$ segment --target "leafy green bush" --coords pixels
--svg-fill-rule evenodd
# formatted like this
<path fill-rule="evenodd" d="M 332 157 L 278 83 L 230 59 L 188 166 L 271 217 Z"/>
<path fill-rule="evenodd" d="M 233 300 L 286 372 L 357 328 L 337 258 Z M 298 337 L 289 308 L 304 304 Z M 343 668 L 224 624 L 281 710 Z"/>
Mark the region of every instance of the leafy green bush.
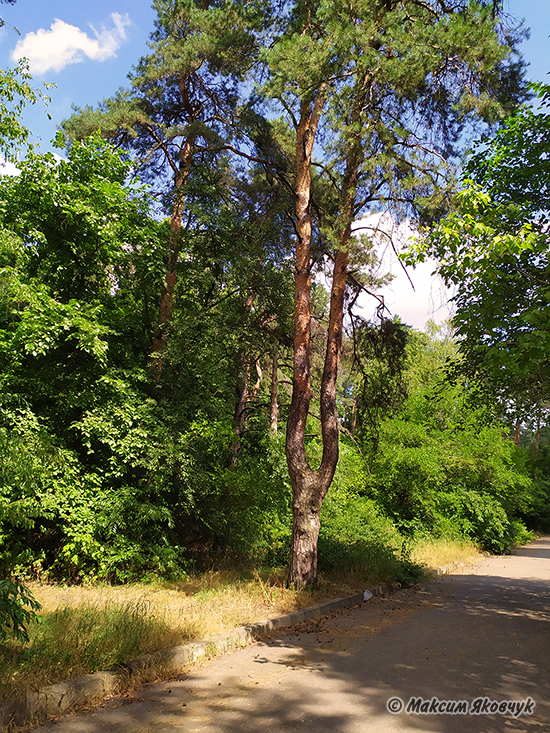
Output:
<path fill-rule="evenodd" d="M 380 427 L 378 449 L 365 482 L 366 492 L 394 522 L 397 528 L 407 536 L 427 532 L 436 536 L 469 537 L 490 552 L 506 552 L 514 542 L 515 531 L 513 522 L 538 510 L 541 491 L 532 477 L 532 469 L 525 451 L 517 449 L 495 418 L 491 407 L 475 397 L 475 385 L 455 379 L 451 382 L 445 379 L 445 365 L 453 363 L 458 371 L 456 346 L 451 339 L 418 334 L 411 341 L 407 368 L 408 396 L 396 415 L 385 419 Z"/>
<path fill-rule="evenodd" d="M 393 519 L 399 529 L 406 534 L 426 530 L 438 535 L 465 536 L 478 540 L 484 549 L 494 552 L 507 551 L 512 540 L 511 520 L 527 508 L 533 500 L 534 493 L 533 482 L 523 467 L 514 461 L 515 447 L 495 428 L 487 428 L 472 432 L 430 431 L 424 426 L 396 419 L 386 421 L 382 429 L 380 448 L 368 485 L 370 494 Z"/>
<path fill-rule="evenodd" d="M 34 598 L 26 586 L 11 579 L 2 579 L 0 583 L 0 643 L 12 638 L 25 642 L 29 642 L 27 627 L 30 622 L 38 620 L 37 612 L 42 607 Z"/>
<path fill-rule="evenodd" d="M 492 552 L 502 552 L 509 549 L 513 534 L 511 521 L 527 511 L 536 499 L 536 487 L 520 454 L 499 428 L 483 427 L 478 429 L 438 430 L 425 425 L 395 418 L 385 422 L 381 430 L 380 449 L 367 484 L 369 493 L 392 518 L 399 529 L 406 534 L 428 531 L 437 535 L 466 536 L 478 541 L 483 548 Z"/>
<path fill-rule="evenodd" d="M 382 513 L 379 506 L 372 500 L 357 494 L 355 482 L 364 472 L 364 462 L 361 472 L 347 472 L 348 467 L 362 460 L 355 448 L 343 443 L 342 448 L 343 459 L 334 482 L 328 494 L 321 512 L 321 526 L 318 545 L 319 569 L 323 571 L 364 573 L 374 580 L 385 580 L 394 579 L 400 582 L 408 582 L 420 576 L 422 571 L 402 553 L 402 539 L 393 522 Z"/>
<path fill-rule="evenodd" d="M 510 535 L 511 546 L 520 546 L 532 541 L 535 537 L 535 533 L 527 528 L 522 520 L 513 520 L 510 522 L 509 537 Z"/>
<path fill-rule="evenodd" d="M 404 584 L 412 582 L 422 576 L 422 569 L 410 560 L 400 548 L 400 541 L 393 546 L 389 541 L 395 530 L 390 522 L 379 516 L 373 506 L 366 500 L 358 498 L 338 517 L 324 522 L 320 532 L 318 549 L 319 555 L 318 563 L 320 570 L 338 574 L 354 573 L 368 577 L 371 582 L 395 580 Z"/>
<path fill-rule="evenodd" d="M 292 524 L 291 505 L 292 493 L 286 467 L 284 448 L 284 435 L 264 436 L 260 443 L 253 447 L 245 445 L 237 466 L 229 468 L 218 460 L 211 467 L 211 475 L 204 475 L 201 482 L 202 492 L 197 488 L 196 515 L 198 523 L 204 525 L 219 550 L 216 557 L 215 549 L 209 561 L 217 566 L 229 564 L 276 567 L 286 564 L 288 559 Z M 204 472 L 204 453 L 193 448 L 193 454 L 200 470 Z M 228 445 L 235 439 L 232 431 L 227 434 Z M 210 438 L 209 446 L 215 445 L 214 438 Z"/>

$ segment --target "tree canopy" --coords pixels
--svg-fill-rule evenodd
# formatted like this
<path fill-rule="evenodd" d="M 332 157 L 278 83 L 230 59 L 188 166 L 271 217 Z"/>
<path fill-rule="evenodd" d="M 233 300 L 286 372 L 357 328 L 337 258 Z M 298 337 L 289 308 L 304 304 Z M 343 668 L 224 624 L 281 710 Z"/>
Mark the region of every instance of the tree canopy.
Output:
<path fill-rule="evenodd" d="M 317 582 L 317 571 L 341 561 L 351 568 L 380 556 L 407 573 L 403 537 L 425 531 L 471 537 L 494 552 L 506 549 L 544 514 L 547 498 L 539 460 L 508 440 L 500 415 L 506 399 L 538 404 L 546 385 L 546 197 L 544 140 L 549 119 L 523 108 L 502 125 L 502 119 L 526 97 L 516 45 L 521 33 L 505 28 L 497 3 L 435 0 L 361 0 L 353 6 L 334 0 L 263 3 L 156 0 L 157 21 L 151 36 L 151 52 L 135 64 L 127 87 L 94 108 L 77 109 L 57 137 L 65 158 L 31 150 L 19 164 L 19 175 L 0 179 L 0 446 L 0 553 L 10 568 L 27 566 L 52 578 L 122 581 L 151 576 L 173 577 L 206 567 L 290 565 L 287 582 L 297 588 Z M 436 252 L 446 278 L 459 282 L 459 349 L 448 334 L 420 335 L 398 321 L 363 322 L 353 309 L 359 298 L 383 290 L 389 276 L 379 272 L 375 234 L 352 234 L 352 222 L 373 211 L 438 226 L 422 252 Z M 461 198 L 463 208 L 448 215 L 463 142 L 479 129 L 489 134 L 467 164 L 472 184 Z M 27 135 L 10 126 L 19 114 L 7 105 L 4 144 L 24 143 Z M 458 376 L 452 385 L 443 378 L 446 360 Z M 19 86 L 13 99 L 32 97 L 30 88 Z"/>
<path fill-rule="evenodd" d="M 539 101 L 539 109 L 524 105 L 508 119 L 493 138 L 482 140 L 470 156 L 465 167 L 465 187 L 459 195 L 457 210 L 444 219 L 418 246 L 413 257 L 422 258 L 428 253 L 438 259 L 438 272 L 457 288 L 455 324 L 465 353 L 472 368 L 483 373 L 514 414 L 524 417 L 544 404 L 549 397 L 548 362 L 550 339 L 548 308 L 550 289 L 548 254 L 549 176 L 548 147 L 550 116 L 547 112 L 550 88 L 541 84 L 531 86 Z"/>

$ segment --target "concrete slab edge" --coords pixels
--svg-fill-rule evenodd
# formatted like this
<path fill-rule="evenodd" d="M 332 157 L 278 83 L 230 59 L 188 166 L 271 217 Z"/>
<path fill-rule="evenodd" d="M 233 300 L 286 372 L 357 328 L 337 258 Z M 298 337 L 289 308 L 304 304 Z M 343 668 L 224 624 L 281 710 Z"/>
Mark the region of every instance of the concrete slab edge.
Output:
<path fill-rule="evenodd" d="M 0 707 L 0 733 L 4 733 L 32 725 L 38 725 L 79 707 L 121 692 L 143 671 L 152 671 L 160 676 L 177 673 L 200 659 L 214 656 L 238 647 L 242 647 L 277 630 L 320 617 L 338 609 L 354 606 L 364 602 L 363 592 L 350 596 L 333 599 L 296 611 L 235 629 L 227 633 L 205 640 L 193 642 L 156 653 L 146 655 L 114 669 L 100 671 L 44 687 L 38 691 L 27 693 L 24 698 L 17 698 Z M 385 595 L 400 588 L 401 584 L 394 582 L 379 585 L 369 589 L 373 596 Z"/>
<path fill-rule="evenodd" d="M 436 568 L 434 570 L 435 575 L 438 576 L 453 574 L 457 570 L 467 568 L 472 566 L 472 562 L 464 561 L 453 561 L 447 565 Z"/>

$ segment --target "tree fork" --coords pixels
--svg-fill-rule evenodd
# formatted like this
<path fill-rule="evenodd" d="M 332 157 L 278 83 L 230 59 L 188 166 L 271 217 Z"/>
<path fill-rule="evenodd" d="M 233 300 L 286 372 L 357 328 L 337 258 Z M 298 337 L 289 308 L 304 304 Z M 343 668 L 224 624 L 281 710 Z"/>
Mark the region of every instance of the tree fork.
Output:
<path fill-rule="evenodd" d="M 311 218 L 309 212 L 311 189 L 311 154 L 316 123 L 312 131 L 307 122 L 318 121 L 324 101 L 318 99 L 311 117 L 304 122 L 304 104 L 301 122 L 297 132 L 297 225 L 294 366 L 293 393 L 287 429 L 287 459 L 293 492 L 293 528 L 288 577 L 288 585 L 297 588 L 316 584 L 318 567 L 317 548 L 322 504 L 334 476 L 339 456 L 339 428 L 336 401 L 336 385 L 342 345 L 344 300 L 349 259 L 348 244 L 350 239 L 355 187 L 358 173 L 358 142 L 354 141 L 347 156 L 342 199 L 342 211 L 346 222 L 334 258 L 328 332 L 323 374 L 321 384 L 320 405 L 323 452 L 321 464 L 317 472 L 310 469 L 305 450 L 305 429 L 311 396 L 310 362 L 311 308 L 310 274 L 311 260 Z"/>

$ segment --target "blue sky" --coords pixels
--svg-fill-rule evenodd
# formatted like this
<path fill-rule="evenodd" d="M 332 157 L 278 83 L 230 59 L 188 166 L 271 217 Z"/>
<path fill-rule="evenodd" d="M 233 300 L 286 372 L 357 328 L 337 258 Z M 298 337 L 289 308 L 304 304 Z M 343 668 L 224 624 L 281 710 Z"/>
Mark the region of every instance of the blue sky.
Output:
<path fill-rule="evenodd" d="M 48 110 L 53 119 L 49 122 L 42 104 L 29 109 L 25 115 L 26 124 L 41 142 L 41 149 L 45 151 L 60 122 L 71 114 L 71 105 L 83 106 L 96 103 L 127 84 L 127 74 L 140 57 L 147 52 L 147 42 L 154 23 L 155 13 L 147 0 L 36 0 L 17 0 L 15 5 L 0 5 L 0 15 L 6 23 L 0 31 L 0 68 L 13 67 L 17 57 L 23 55 L 29 57 L 35 82 L 48 81 L 57 85 L 48 92 L 52 100 Z"/>
<path fill-rule="evenodd" d="M 19 0 L 13 5 L 0 4 L 0 15 L 6 24 L 0 31 L 0 68 L 12 67 L 18 56 L 24 55 L 30 58 L 36 85 L 43 81 L 52 82 L 57 86 L 49 91 L 52 101 L 48 108 L 52 119 L 48 120 L 44 107 L 40 104 L 27 109 L 24 120 L 44 151 L 50 149 L 49 142 L 54 136 L 58 125 L 71 114 L 71 106 L 96 105 L 100 100 L 113 94 L 118 88 L 127 84 L 127 74 L 142 55 L 147 54 L 147 41 L 153 26 L 155 14 L 148 0 Z M 446 292 L 430 278 L 429 268 L 410 273 L 417 290 L 414 294 L 405 278 L 399 274 L 386 300 L 393 313 L 399 313 L 406 322 L 421 329 L 429 316 L 441 321 L 449 315 L 446 304 Z M 537 81 L 550 80 L 550 0 L 504 0 L 504 10 L 515 18 L 524 19 L 526 26 L 531 28 L 531 38 L 522 44 L 522 51 L 529 64 L 528 77 Z"/>
<path fill-rule="evenodd" d="M 516 18 L 525 19 L 525 24 L 530 30 L 530 38 L 522 44 L 521 49 L 524 56 L 529 62 L 528 77 L 534 81 L 550 81 L 548 74 L 550 70 L 550 0 L 504 0 L 504 7 L 506 11 Z"/>

